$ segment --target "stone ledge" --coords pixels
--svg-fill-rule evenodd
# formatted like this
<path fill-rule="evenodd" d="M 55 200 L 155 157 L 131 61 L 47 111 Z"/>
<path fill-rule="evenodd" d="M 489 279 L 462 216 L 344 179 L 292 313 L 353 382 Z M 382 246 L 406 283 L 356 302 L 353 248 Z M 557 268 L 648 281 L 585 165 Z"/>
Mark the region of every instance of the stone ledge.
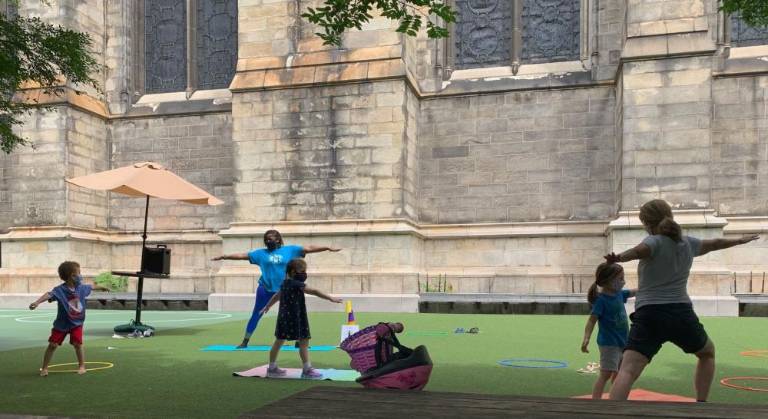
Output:
<path fill-rule="evenodd" d="M 463 303 L 491 303 L 526 304 L 532 303 L 547 304 L 581 304 L 586 303 L 586 294 L 531 294 L 527 295 L 521 294 L 430 294 L 421 294 L 421 302 L 434 303 L 444 303 L 448 302 Z M 706 317 L 716 316 L 731 317 L 739 317 L 739 299 L 732 296 L 691 296 L 695 311 L 699 316 Z M 625 305 L 628 313 L 634 312 L 635 298 L 630 298 Z M 761 302 L 768 303 L 768 297 Z"/>
<path fill-rule="evenodd" d="M 502 77 L 470 78 L 443 81 L 440 92 L 417 92 L 420 98 L 437 98 L 447 96 L 468 95 L 472 94 L 530 90 L 540 90 L 574 88 L 584 88 L 602 86 L 615 86 L 615 81 L 602 82 L 593 80 L 591 71 L 578 71 L 556 72 L 531 74 Z"/>
<path fill-rule="evenodd" d="M 713 77 L 736 77 L 757 74 L 763 74 L 768 73 L 768 49 L 764 45 L 759 47 L 739 48 L 731 49 L 729 57 L 724 60 L 724 64 L 722 70 L 713 72 Z M 751 50 L 747 52 L 734 53 L 738 50 Z"/>
<path fill-rule="evenodd" d="M 752 293 L 738 293 L 733 296 L 737 298 L 739 303 L 750 304 L 763 304 L 768 305 L 768 294 Z"/>
<path fill-rule="evenodd" d="M 673 209 L 674 217 L 675 221 L 684 228 L 703 227 L 723 227 L 727 225 L 729 221 L 725 218 L 717 216 L 713 209 L 690 210 L 684 209 Z M 615 230 L 642 229 L 643 225 L 639 218 L 639 210 L 630 210 L 628 211 L 619 211 L 619 216 L 608 224 L 607 231 Z"/>
<path fill-rule="evenodd" d="M 727 217 L 728 224 L 723 229 L 724 234 L 736 234 L 759 233 L 768 233 L 768 217 L 764 216 L 756 216 L 754 217 Z"/>
<path fill-rule="evenodd" d="M 352 300 L 353 308 L 356 312 L 401 312 L 414 313 L 418 312 L 418 306 L 419 296 L 415 294 L 334 294 L 334 296 L 346 300 Z M 252 312 L 255 299 L 254 294 L 210 294 L 208 300 L 208 311 L 239 311 Z M 306 301 L 308 311 L 335 312 L 344 312 L 345 308 L 344 304 L 336 304 L 308 295 Z"/>
<path fill-rule="evenodd" d="M 97 241 L 109 244 L 130 244 L 141 243 L 141 232 L 135 231 L 120 232 L 65 226 L 46 226 L 42 227 L 11 227 L 6 234 L 0 234 L 0 241 L 9 242 L 15 241 L 68 240 Z M 202 230 L 183 230 L 179 231 L 148 231 L 148 244 L 157 243 L 216 243 L 222 241 L 216 232 Z"/>
<path fill-rule="evenodd" d="M 698 55 L 713 54 L 718 48 L 710 38 L 707 30 L 692 32 L 658 35 L 631 37 L 627 38 L 621 57 L 624 61 L 640 60 L 652 58 L 681 55 Z"/>
<path fill-rule="evenodd" d="M 45 92 L 45 89 L 39 88 L 24 89 L 16 92 L 12 100 L 42 106 L 68 105 L 81 111 L 85 112 L 103 119 L 108 119 L 110 115 L 106 105 L 102 101 L 87 94 L 83 93 L 78 94 L 74 89 L 66 86 L 56 86 L 52 88 L 59 88 L 63 90 L 62 94 L 57 94 L 53 92 Z"/>
<path fill-rule="evenodd" d="M 420 296 L 420 301 L 425 302 L 478 302 L 482 303 L 491 302 L 524 303 L 536 302 L 553 303 L 582 303 L 586 302 L 586 294 L 498 294 L 476 293 L 450 293 L 446 294 L 436 293 L 422 293 Z"/>
<path fill-rule="evenodd" d="M 229 228 L 218 233 L 223 238 L 260 236 L 268 229 L 277 229 L 285 236 L 295 235 L 308 236 L 336 236 L 370 234 L 408 234 L 427 239 L 514 237 L 539 237 L 556 236 L 560 237 L 593 236 L 603 236 L 609 224 L 607 221 L 577 221 L 473 224 L 417 224 L 407 219 L 389 219 L 385 220 L 360 220 L 296 221 L 257 223 L 231 223 Z"/>
<path fill-rule="evenodd" d="M 629 23 L 627 26 L 627 38 L 631 38 L 643 36 L 673 34 L 684 33 L 708 30 L 707 16 L 700 16 L 698 17 L 682 18 L 651 21 L 647 22 Z"/>
<path fill-rule="evenodd" d="M 136 103 L 132 105 L 128 112 L 122 115 L 116 115 L 111 119 L 127 119 L 150 118 L 177 115 L 192 115 L 216 113 L 230 113 L 232 109 L 231 100 L 216 98 L 207 98 L 195 99 L 194 96 L 188 100 L 159 100 L 155 102 L 150 102 L 152 98 L 146 98 L 146 96 L 158 96 L 156 95 L 146 95 L 142 97 L 143 103 Z"/>
<path fill-rule="evenodd" d="M 450 81 L 468 80 L 477 79 L 475 80 L 504 78 L 517 79 L 521 80 L 533 77 L 542 77 L 551 74 L 563 74 L 572 73 L 589 72 L 590 69 L 580 61 L 563 61 L 561 62 L 556 62 L 536 64 L 523 64 L 519 66 L 517 73 L 514 73 L 511 66 L 488 67 L 459 70 L 454 70 L 451 74 Z"/>
<path fill-rule="evenodd" d="M 758 46 L 742 47 L 731 47 L 727 50 L 728 52 L 728 59 L 756 58 L 760 58 L 768 56 L 768 45 L 756 45 Z"/>
<path fill-rule="evenodd" d="M 693 303 L 694 309 L 697 315 L 701 317 L 739 317 L 739 300 L 733 296 L 690 296 Z M 635 304 L 634 298 L 627 301 L 626 305 L 626 309 L 628 313 L 634 312 Z"/>
<path fill-rule="evenodd" d="M 367 81 L 404 77 L 405 73 L 405 65 L 401 58 L 389 58 L 372 61 L 362 61 L 346 63 L 333 63 L 310 66 L 279 68 L 260 70 L 244 71 L 236 73 L 229 87 L 232 92 L 242 92 L 267 89 L 278 89 L 319 85 L 326 85 L 334 83 L 343 83 Z"/>
<path fill-rule="evenodd" d="M 142 300 L 207 300 L 209 294 L 205 293 L 142 293 Z M 136 293 L 134 292 L 115 293 L 107 292 L 94 292 L 86 298 L 89 300 L 136 300 Z"/>
<path fill-rule="evenodd" d="M 291 54 L 284 56 L 279 56 L 252 58 L 242 58 L 237 61 L 236 72 L 246 72 L 258 70 L 270 70 L 330 64 L 339 64 L 391 59 L 402 57 L 402 48 L 398 45 L 393 46 L 383 46 L 359 48 L 347 50 L 338 49 L 312 52 Z"/>

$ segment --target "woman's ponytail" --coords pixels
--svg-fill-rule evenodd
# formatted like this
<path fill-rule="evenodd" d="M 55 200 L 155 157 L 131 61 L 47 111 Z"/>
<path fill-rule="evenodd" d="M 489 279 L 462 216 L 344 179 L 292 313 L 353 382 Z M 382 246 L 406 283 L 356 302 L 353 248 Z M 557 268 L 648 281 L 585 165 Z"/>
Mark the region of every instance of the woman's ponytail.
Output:
<path fill-rule="evenodd" d="M 679 224 L 669 217 L 666 217 L 657 225 L 658 233 L 666 236 L 672 239 L 676 242 L 680 242 L 682 239 L 682 230 Z"/>

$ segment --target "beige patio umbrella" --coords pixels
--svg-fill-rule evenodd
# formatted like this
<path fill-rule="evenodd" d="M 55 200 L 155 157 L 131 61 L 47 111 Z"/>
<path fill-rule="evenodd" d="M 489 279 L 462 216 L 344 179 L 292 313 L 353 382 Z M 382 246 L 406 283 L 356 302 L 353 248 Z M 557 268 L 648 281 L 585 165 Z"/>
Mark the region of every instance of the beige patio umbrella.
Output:
<path fill-rule="evenodd" d="M 155 328 L 141 323 L 141 314 L 143 283 L 144 277 L 165 277 L 161 275 L 154 275 L 144 272 L 144 257 L 147 235 L 147 222 L 150 197 L 161 199 L 176 200 L 198 205 L 217 205 L 224 204 L 221 200 L 185 180 L 156 162 L 143 162 L 115 169 L 69 179 L 65 179 L 68 183 L 89 189 L 109 191 L 136 197 L 146 197 L 145 215 L 142 239 L 142 254 L 140 271 L 136 273 L 121 273 L 122 275 L 138 276 L 136 318 L 129 324 L 114 327 L 116 332 L 143 332 L 149 329 Z"/>

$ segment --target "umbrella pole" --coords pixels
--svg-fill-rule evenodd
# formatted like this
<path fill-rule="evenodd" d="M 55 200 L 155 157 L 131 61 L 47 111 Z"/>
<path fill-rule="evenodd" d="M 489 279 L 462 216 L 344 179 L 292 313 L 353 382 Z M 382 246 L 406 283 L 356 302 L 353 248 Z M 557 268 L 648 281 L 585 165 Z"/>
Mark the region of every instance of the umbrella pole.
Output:
<path fill-rule="evenodd" d="M 137 304 L 135 318 L 135 322 L 137 325 L 141 325 L 141 319 L 142 299 L 143 289 L 144 257 L 146 244 L 147 234 L 148 210 L 150 197 L 148 194 L 146 197 L 145 213 L 145 217 L 143 229 L 141 255 L 140 272 L 138 277 L 137 292 Z"/>
<path fill-rule="evenodd" d="M 149 330 L 152 334 L 155 328 L 141 323 L 141 316 L 144 272 L 144 249 L 146 245 L 147 233 L 147 224 L 149 201 L 149 197 L 147 194 L 146 201 L 144 227 L 142 237 L 142 242 L 141 265 L 140 270 L 137 275 L 138 277 L 136 306 L 135 319 L 128 324 L 115 326 L 114 331 L 121 334 L 131 334 L 139 332 L 143 334 Z"/>

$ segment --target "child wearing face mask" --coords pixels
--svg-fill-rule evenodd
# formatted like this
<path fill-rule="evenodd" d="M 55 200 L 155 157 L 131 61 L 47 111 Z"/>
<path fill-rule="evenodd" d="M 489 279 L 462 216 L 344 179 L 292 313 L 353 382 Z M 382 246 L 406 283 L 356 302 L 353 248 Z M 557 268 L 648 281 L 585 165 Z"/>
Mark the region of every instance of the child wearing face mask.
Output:
<path fill-rule="evenodd" d="M 35 310 L 39 304 L 45 301 L 51 302 L 56 301 L 58 310 L 48 342 L 48 346 L 44 355 L 43 362 L 40 372 L 40 376 L 48 376 L 48 367 L 54 352 L 63 342 L 66 336 L 70 335 L 70 342 L 73 346 L 78 360 L 78 375 L 86 372 L 83 349 L 83 324 L 85 319 L 86 299 L 93 289 L 104 291 L 109 289 L 100 286 L 82 283 L 82 278 L 80 274 L 80 266 L 77 262 L 65 261 L 58 268 L 58 275 L 64 283 L 47 292 L 29 306 L 30 310 Z"/>
<path fill-rule="evenodd" d="M 599 322 L 599 330 L 597 340 L 600 353 L 600 373 L 593 387 L 592 398 L 601 400 L 605 385 L 609 379 L 614 380 L 618 372 L 623 350 L 626 344 L 629 331 L 629 325 L 625 305 L 627 299 L 636 295 L 636 290 L 624 290 L 624 271 L 620 265 L 609 263 L 602 263 L 597 268 L 595 282 L 590 286 L 587 297 L 591 307 L 591 313 L 587 321 L 581 348 L 581 352 L 588 353 L 588 346 L 595 324 Z M 601 291 L 597 292 L 599 286 Z"/>
<path fill-rule="evenodd" d="M 278 377 L 286 375 L 286 371 L 277 367 L 277 359 L 279 352 L 286 340 L 298 340 L 300 358 L 303 364 L 302 378 L 319 379 L 323 375 L 312 367 L 309 357 L 309 341 L 311 337 L 308 320 L 304 294 L 310 294 L 337 303 L 342 303 L 341 299 L 332 297 L 318 290 L 306 286 L 306 262 L 302 259 L 294 259 L 288 263 L 286 270 L 286 278 L 283 282 L 279 291 L 275 294 L 261 311 L 261 315 L 265 314 L 278 300 L 280 302 L 275 333 L 275 341 L 270 351 L 269 366 L 267 372 L 268 377 Z"/>

